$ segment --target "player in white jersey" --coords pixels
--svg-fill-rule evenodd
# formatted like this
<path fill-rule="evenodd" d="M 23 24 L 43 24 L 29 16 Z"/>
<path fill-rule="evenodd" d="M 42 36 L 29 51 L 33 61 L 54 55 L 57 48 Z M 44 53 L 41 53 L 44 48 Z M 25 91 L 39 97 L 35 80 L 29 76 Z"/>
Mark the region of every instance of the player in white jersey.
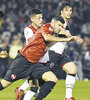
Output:
<path fill-rule="evenodd" d="M 50 58 L 52 58 L 49 60 L 53 62 L 51 63 L 57 64 L 58 63 L 58 59 L 56 62 L 55 59 L 54 61 L 56 55 L 56 58 L 60 59 L 61 59 L 59 64 L 59 68 L 61 65 L 62 69 L 63 70 L 67 73 L 66 80 L 66 95 L 65 100 L 75 100 L 74 96 L 73 98 L 72 95 L 72 90 L 75 83 L 75 76 L 77 72 L 76 66 L 72 60 L 71 62 L 71 59 L 67 56 L 64 54 L 63 53 L 65 48 L 65 44 L 67 43 L 63 42 L 65 43 L 59 42 L 58 42 L 50 48 L 50 52 L 55 51 L 55 54 L 53 53 Z M 68 26 L 68 22 L 71 17 L 72 13 L 72 8 L 69 3 L 70 2 L 65 1 L 67 2 L 62 2 L 59 7 L 59 12 L 61 17 L 62 16 L 65 21 L 64 27 L 66 31 L 68 31 L 67 28 Z M 75 39 L 75 41 L 82 43 L 84 41 L 82 39 L 76 36 Z M 69 32 L 65 32 L 68 34 L 63 34 L 67 37 L 73 36 L 69 33 Z M 56 71 L 57 76 L 59 75 L 57 73 L 59 72 Z M 53 70 L 55 70 L 56 67 L 52 69 Z M 54 55 L 54 59 L 53 58 Z M 58 57 L 59 55 L 59 58 Z"/>

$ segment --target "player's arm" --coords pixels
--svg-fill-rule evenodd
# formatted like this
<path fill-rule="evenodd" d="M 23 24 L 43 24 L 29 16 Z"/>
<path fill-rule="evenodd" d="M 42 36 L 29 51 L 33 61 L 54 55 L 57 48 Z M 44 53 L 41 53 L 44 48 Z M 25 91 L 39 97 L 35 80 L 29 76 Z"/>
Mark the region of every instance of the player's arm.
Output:
<path fill-rule="evenodd" d="M 72 41 L 74 39 L 73 36 L 72 36 L 68 38 L 62 38 L 53 36 L 49 34 L 47 34 L 43 35 L 43 36 L 46 42 L 47 41 L 60 42 L 65 42 Z"/>
<path fill-rule="evenodd" d="M 81 43 L 83 43 L 83 39 L 77 36 L 74 36 L 74 41 Z"/>
<path fill-rule="evenodd" d="M 70 32 L 69 31 L 64 29 L 65 28 L 62 28 L 59 33 L 61 35 L 65 35 L 67 37 L 71 37 L 72 36 Z"/>
<path fill-rule="evenodd" d="M 58 33 L 64 35 L 67 37 L 71 37 L 72 36 L 70 32 L 68 31 L 70 30 L 66 30 L 62 28 L 60 32 Z M 80 43 L 83 43 L 83 39 L 77 36 L 73 36 L 74 39 L 73 40 Z"/>

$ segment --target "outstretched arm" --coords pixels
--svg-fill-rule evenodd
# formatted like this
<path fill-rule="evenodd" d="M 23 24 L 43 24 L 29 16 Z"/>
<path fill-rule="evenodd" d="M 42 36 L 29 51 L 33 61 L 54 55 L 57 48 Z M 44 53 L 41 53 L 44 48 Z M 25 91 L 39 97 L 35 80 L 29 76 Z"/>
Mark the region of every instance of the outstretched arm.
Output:
<path fill-rule="evenodd" d="M 77 36 L 74 36 L 74 39 L 76 42 L 83 43 L 83 39 Z"/>
<path fill-rule="evenodd" d="M 66 38 L 61 38 L 53 36 L 49 34 L 45 34 L 44 37 L 45 41 L 46 41 L 59 42 L 67 42 L 73 40 L 75 38 L 73 36 Z"/>
<path fill-rule="evenodd" d="M 67 37 L 71 37 L 72 36 L 70 32 L 69 31 L 62 28 L 60 32 L 58 33 L 64 35 Z M 83 39 L 77 36 L 73 36 L 74 39 L 73 40 L 80 43 L 83 43 Z"/>

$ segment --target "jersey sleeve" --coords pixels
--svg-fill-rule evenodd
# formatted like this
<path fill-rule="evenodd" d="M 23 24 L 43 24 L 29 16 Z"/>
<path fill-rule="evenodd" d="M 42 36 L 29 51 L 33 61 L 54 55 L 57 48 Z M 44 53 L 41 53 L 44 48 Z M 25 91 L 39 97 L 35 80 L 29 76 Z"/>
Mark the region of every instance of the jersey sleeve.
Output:
<path fill-rule="evenodd" d="M 42 35 L 48 34 L 52 35 L 53 31 L 53 26 L 52 28 L 51 24 L 45 24 L 42 28 Z"/>

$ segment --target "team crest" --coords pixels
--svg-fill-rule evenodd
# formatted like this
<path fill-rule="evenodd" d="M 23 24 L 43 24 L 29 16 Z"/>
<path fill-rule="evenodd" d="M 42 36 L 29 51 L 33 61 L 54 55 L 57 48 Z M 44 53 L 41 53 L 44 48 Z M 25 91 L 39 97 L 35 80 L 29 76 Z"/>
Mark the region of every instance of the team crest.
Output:
<path fill-rule="evenodd" d="M 14 80 L 16 77 L 16 75 L 12 74 L 11 76 L 11 80 L 12 78 Z"/>
<path fill-rule="evenodd" d="M 50 68 L 52 68 L 56 65 L 54 63 L 50 63 Z"/>

